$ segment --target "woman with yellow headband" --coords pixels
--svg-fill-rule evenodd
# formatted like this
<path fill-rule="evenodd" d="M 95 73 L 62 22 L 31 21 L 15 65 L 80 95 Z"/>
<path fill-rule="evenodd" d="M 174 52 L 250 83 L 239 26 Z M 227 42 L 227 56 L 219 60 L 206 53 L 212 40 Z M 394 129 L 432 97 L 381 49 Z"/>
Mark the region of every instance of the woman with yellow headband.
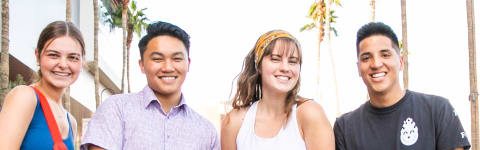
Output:
<path fill-rule="evenodd" d="M 300 73 L 302 61 L 302 55 L 299 43 L 292 35 L 285 31 L 281 30 L 273 30 L 262 35 L 257 41 L 253 50 L 251 50 L 245 59 L 243 68 L 238 79 L 237 90 L 232 102 L 233 110 L 228 113 L 222 122 L 221 137 L 221 144 L 222 150 L 249 150 L 253 149 L 258 150 L 300 150 L 304 149 L 313 150 L 334 150 L 334 137 L 332 128 L 321 106 L 313 101 L 304 98 L 298 95 L 300 84 Z"/>

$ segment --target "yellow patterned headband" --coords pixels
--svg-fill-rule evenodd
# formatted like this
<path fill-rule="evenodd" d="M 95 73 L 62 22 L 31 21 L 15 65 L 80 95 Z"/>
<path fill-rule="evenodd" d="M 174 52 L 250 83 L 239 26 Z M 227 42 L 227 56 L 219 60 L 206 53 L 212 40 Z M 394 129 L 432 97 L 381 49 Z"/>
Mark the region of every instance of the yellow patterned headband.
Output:
<path fill-rule="evenodd" d="M 295 42 L 296 40 L 292 35 L 285 31 L 281 30 L 274 30 L 262 35 L 258 40 L 255 46 L 255 50 L 254 48 L 255 54 L 255 67 L 258 68 L 259 63 L 264 53 L 266 48 L 270 43 L 276 39 L 281 38 L 289 38 L 294 40 Z"/>

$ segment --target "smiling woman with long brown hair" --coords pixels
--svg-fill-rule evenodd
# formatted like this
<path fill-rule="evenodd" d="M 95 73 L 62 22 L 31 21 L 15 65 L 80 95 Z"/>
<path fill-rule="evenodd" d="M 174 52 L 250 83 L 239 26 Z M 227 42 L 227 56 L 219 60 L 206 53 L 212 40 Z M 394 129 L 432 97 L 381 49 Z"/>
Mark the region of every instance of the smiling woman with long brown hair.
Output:
<path fill-rule="evenodd" d="M 300 73 L 302 61 L 302 55 L 299 43 L 292 35 L 285 31 L 281 30 L 273 30 L 262 35 L 257 41 L 254 48 L 251 50 L 245 59 L 243 68 L 238 79 L 237 90 L 232 102 L 233 110 L 228 113 L 222 123 L 221 136 L 221 145 L 223 150 L 274 149 L 280 150 L 283 149 L 323 149 L 334 149 L 334 140 L 332 128 L 321 106 L 313 101 L 299 96 L 298 93 L 300 86 Z"/>
<path fill-rule="evenodd" d="M 73 150 L 73 143 L 77 128 L 75 118 L 62 107 L 62 96 L 66 88 L 76 81 L 83 66 L 85 51 L 85 46 L 83 38 L 79 30 L 70 22 L 60 21 L 56 21 L 51 23 L 44 28 L 40 35 L 35 52 L 37 63 L 39 67 L 39 72 L 40 80 L 28 86 L 18 86 L 11 90 L 6 97 L 0 116 L 0 149 L 68 149 Z"/>

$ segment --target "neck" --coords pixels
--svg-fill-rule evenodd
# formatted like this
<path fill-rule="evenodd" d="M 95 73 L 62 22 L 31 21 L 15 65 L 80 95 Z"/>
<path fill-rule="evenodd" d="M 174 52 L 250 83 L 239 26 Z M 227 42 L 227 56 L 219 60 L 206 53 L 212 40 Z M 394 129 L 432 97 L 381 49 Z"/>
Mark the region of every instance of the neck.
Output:
<path fill-rule="evenodd" d="M 285 102 L 287 94 L 288 93 L 277 93 L 271 92 L 264 90 L 262 90 L 262 98 L 259 102 L 258 107 L 259 109 L 257 110 L 260 110 L 269 114 L 279 114 L 283 115 L 285 112 L 285 107 L 286 103 Z"/>
<path fill-rule="evenodd" d="M 161 104 L 163 111 L 164 109 L 165 114 L 168 114 L 170 111 L 172 107 L 176 106 L 180 103 L 181 97 L 181 92 L 176 92 L 172 94 L 167 94 L 169 95 L 162 94 L 154 91 L 156 97 L 160 103 Z"/>
<path fill-rule="evenodd" d="M 371 90 L 369 90 L 370 102 L 373 106 L 380 108 L 389 107 L 395 104 L 403 98 L 406 92 L 407 91 L 403 90 L 399 87 L 398 87 L 386 92 L 375 92 Z"/>
<path fill-rule="evenodd" d="M 46 98 L 53 101 L 61 106 L 62 102 L 62 96 L 64 92 L 65 88 L 59 88 L 54 86 L 42 79 L 40 79 L 40 81 L 33 84 L 33 86 L 37 88 Z"/>

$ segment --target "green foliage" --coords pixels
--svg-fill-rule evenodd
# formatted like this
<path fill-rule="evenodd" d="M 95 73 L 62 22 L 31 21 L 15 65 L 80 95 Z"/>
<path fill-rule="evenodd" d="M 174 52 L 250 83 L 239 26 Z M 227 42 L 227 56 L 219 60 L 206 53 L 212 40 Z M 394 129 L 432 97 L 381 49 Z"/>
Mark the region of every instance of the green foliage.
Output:
<path fill-rule="evenodd" d="M 314 2 L 310 7 L 307 17 L 308 18 L 312 19 L 313 22 L 305 25 L 299 29 L 301 32 L 306 30 L 310 30 L 314 28 L 318 28 L 320 26 L 325 26 L 326 21 L 326 5 L 325 0 L 321 0 L 318 2 Z M 336 23 L 336 18 L 337 20 L 338 16 L 336 16 L 335 11 L 331 9 L 330 12 L 330 16 L 329 20 L 331 24 Z M 331 25 L 330 29 L 333 33 L 334 31 L 335 36 L 338 36 L 338 33 L 336 29 Z M 332 0 L 333 4 L 334 4 L 341 7 L 342 6 L 339 0 Z"/>
<path fill-rule="evenodd" d="M 25 85 L 26 83 L 24 80 L 23 76 L 21 74 L 17 74 L 16 79 L 15 81 L 11 82 L 8 83 L 8 90 L 12 89 L 17 86 L 20 85 Z"/>
<path fill-rule="evenodd" d="M 127 13 L 128 13 L 128 20 L 127 24 L 133 27 L 133 32 L 137 33 L 137 34 L 140 38 L 141 34 L 141 30 L 142 31 L 148 27 L 148 24 L 145 22 L 149 20 L 143 12 L 148 8 L 143 8 L 139 10 L 137 10 L 136 3 L 136 1 L 132 1 Z"/>
<path fill-rule="evenodd" d="M 108 11 L 104 12 L 105 19 L 104 22 L 105 23 L 109 25 L 111 30 L 115 28 L 121 28 L 122 13 L 121 9 L 118 9 L 114 12 L 110 12 Z"/>
<path fill-rule="evenodd" d="M 333 4 L 334 3 L 338 6 L 342 7 L 341 2 L 340 4 L 340 0 L 333 0 Z"/>
<path fill-rule="evenodd" d="M 400 41 L 402 40 L 398 41 L 400 51 L 400 55 L 401 53 L 403 55 L 404 52 L 403 45 L 402 41 Z M 411 51 L 408 51 L 407 55 L 410 55 L 411 53 Z"/>
<path fill-rule="evenodd" d="M 313 23 L 309 23 L 311 24 L 307 24 L 303 26 L 300 30 L 301 31 L 308 30 L 312 30 L 310 29 L 315 28 L 315 24 Z"/>
<path fill-rule="evenodd" d="M 149 20 L 143 12 L 148 8 L 137 9 L 136 2 L 137 1 L 131 1 L 130 6 L 127 10 L 127 24 L 128 30 L 132 30 L 135 34 L 136 32 L 139 37 L 141 36 L 141 32 L 147 28 L 148 26 L 147 21 Z M 107 11 L 103 14 L 105 17 L 104 23 L 109 24 L 111 30 L 115 28 L 121 28 L 122 26 L 122 13 L 123 5 L 119 5 L 118 9 L 115 11 Z"/>

